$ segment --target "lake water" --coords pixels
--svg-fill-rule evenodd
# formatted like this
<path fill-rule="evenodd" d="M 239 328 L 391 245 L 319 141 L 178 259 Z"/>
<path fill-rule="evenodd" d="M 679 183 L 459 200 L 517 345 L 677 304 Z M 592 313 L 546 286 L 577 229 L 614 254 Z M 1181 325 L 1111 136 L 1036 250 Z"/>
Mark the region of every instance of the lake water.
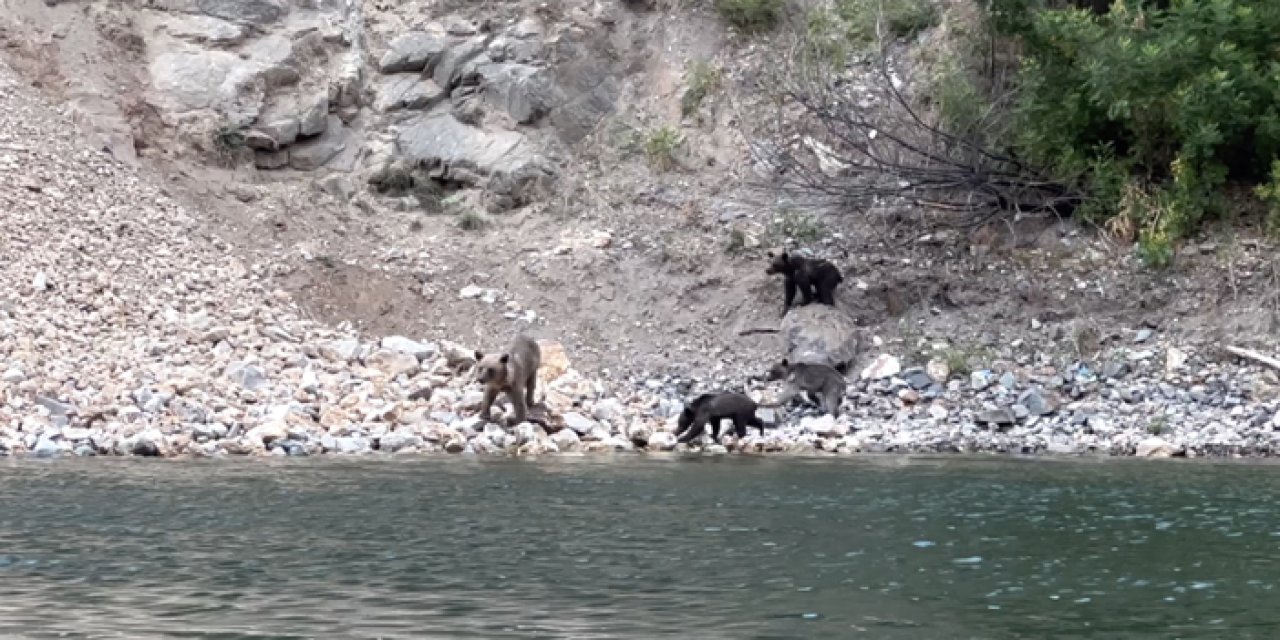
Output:
<path fill-rule="evenodd" d="M 45 461 L 0 459 L 0 638 L 874 638 L 923 640 L 947 638 L 1280 638 L 1280 466 L 1182 462 L 1065 462 L 888 456 L 837 460 L 730 458 L 561 458 L 532 461 L 444 458 L 179 461 L 76 459 Z"/>

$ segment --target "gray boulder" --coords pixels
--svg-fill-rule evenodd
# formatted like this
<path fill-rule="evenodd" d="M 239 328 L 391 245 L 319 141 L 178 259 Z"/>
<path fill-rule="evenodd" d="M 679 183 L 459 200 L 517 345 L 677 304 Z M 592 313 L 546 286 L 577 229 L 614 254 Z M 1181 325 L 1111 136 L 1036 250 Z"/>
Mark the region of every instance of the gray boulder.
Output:
<path fill-rule="evenodd" d="M 259 123 L 250 131 L 246 135 L 246 143 L 249 148 L 272 151 L 291 144 L 297 140 L 300 128 L 300 123 L 296 117 L 277 117 Z"/>
<path fill-rule="evenodd" d="M 555 52 L 551 54 L 559 62 L 551 69 L 549 83 L 552 93 L 547 105 L 554 105 L 546 117 L 560 139 L 567 144 L 576 144 L 592 132 L 603 118 L 613 112 L 621 91 L 618 79 L 622 72 L 613 68 L 612 57 L 607 54 L 607 45 L 601 42 L 579 43 L 568 37 L 559 41 Z"/>
<path fill-rule="evenodd" d="M 330 115 L 324 133 L 317 137 L 300 142 L 291 147 L 289 151 L 289 166 L 295 169 L 305 171 L 314 170 L 323 166 L 347 148 L 349 131 L 336 115 Z"/>
<path fill-rule="evenodd" d="M 486 131 L 465 125 L 448 113 L 432 113 L 407 120 L 395 131 L 397 148 L 402 157 L 431 171 L 433 177 L 484 187 L 491 192 L 518 200 L 523 198 L 530 186 L 553 176 L 550 166 L 534 146 L 520 133 L 508 131 Z"/>
<path fill-rule="evenodd" d="M 279 35 L 269 35 L 252 41 L 247 47 L 253 73 L 270 87 L 278 87 L 290 85 L 297 82 L 301 77 L 298 68 L 298 62 L 295 56 L 292 42 L 286 37 Z"/>
<path fill-rule="evenodd" d="M 442 101 L 447 96 L 446 92 L 432 81 L 413 74 L 398 74 L 382 79 L 376 90 L 377 96 L 374 103 L 374 109 L 382 114 L 398 110 L 423 110 L 431 108 Z"/>
<path fill-rule="evenodd" d="M 299 136 L 311 136 L 321 134 L 328 128 L 329 101 L 327 92 L 320 92 L 304 98 L 298 103 Z"/>
<path fill-rule="evenodd" d="M 290 157 L 288 148 L 277 151 L 258 150 L 255 154 L 255 166 L 264 170 L 279 169 L 288 166 Z"/>
<path fill-rule="evenodd" d="M 247 136 L 246 143 L 251 148 L 268 151 L 274 151 L 292 144 L 301 137 L 314 136 L 324 132 L 328 125 L 328 97 L 325 91 L 305 97 L 288 97 L 267 108 Z"/>
<path fill-rule="evenodd" d="M 483 36 L 470 39 L 446 51 L 435 66 L 432 77 L 436 84 L 449 91 L 462 82 L 463 72 L 470 63 L 475 63 L 477 58 L 483 55 L 488 45 L 488 37 Z M 475 68 L 476 64 L 470 64 L 471 69 Z"/>
<path fill-rule="evenodd" d="M 378 67 L 380 72 L 385 74 L 406 72 L 421 73 L 432 73 L 436 64 L 448 49 L 447 36 L 440 27 L 434 25 L 426 30 L 409 32 L 396 37 L 389 44 L 388 50 L 379 61 Z"/>
<path fill-rule="evenodd" d="M 233 53 L 221 51 L 205 51 L 195 52 L 179 51 L 161 53 L 152 60 L 148 69 L 158 106 L 168 111 L 179 113 L 217 107 L 233 99 L 238 93 L 234 86 L 236 78 L 231 73 L 244 63 Z"/>
<path fill-rule="evenodd" d="M 782 320 L 780 331 L 786 356 L 794 362 L 823 364 L 835 367 L 852 364 L 858 354 L 859 340 L 855 320 L 846 313 L 834 307 L 815 303 L 799 307 L 793 307 Z"/>
<path fill-rule="evenodd" d="M 163 22 L 163 29 L 174 37 L 197 44 L 204 44 L 216 46 L 229 46 L 238 44 L 244 40 L 247 29 L 242 25 L 203 15 L 179 15 L 167 14 Z"/>
<path fill-rule="evenodd" d="M 484 98 L 487 103 L 509 114 L 516 124 L 530 124 L 544 115 L 552 104 L 555 94 L 555 88 L 546 72 L 540 68 L 514 63 L 490 63 L 477 66 L 476 72 L 480 78 Z"/>
<path fill-rule="evenodd" d="M 286 12 L 286 5 L 279 0 L 196 0 L 196 6 L 201 13 L 232 22 L 263 25 L 276 21 Z"/>

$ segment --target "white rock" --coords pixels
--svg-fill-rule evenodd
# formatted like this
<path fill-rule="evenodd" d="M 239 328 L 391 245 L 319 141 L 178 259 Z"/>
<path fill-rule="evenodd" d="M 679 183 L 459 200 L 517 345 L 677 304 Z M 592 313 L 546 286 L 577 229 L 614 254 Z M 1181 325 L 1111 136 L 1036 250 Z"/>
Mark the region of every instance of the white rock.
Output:
<path fill-rule="evenodd" d="M 669 451 L 675 448 L 677 443 L 677 439 L 675 434 L 667 431 L 658 431 L 650 434 L 647 443 L 647 448 L 652 450 Z"/>
<path fill-rule="evenodd" d="M 597 427 L 597 423 L 577 412 L 568 412 L 563 415 L 565 426 L 581 435 L 589 433 Z"/>
<path fill-rule="evenodd" d="M 596 403 L 592 409 L 592 414 L 595 419 L 603 421 L 611 421 L 620 418 L 623 414 L 623 409 L 620 402 L 614 398 L 607 398 Z"/>
<path fill-rule="evenodd" d="M 901 367 L 899 359 L 889 354 L 881 354 L 869 365 L 861 371 L 861 378 L 865 380 L 879 380 L 892 377 L 900 373 Z"/>
<path fill-rule="evenodd" d="M 934 359 L 929 361 L 926 367 L 926 372 L 933 381 L 940 383 L 945 384 L 950 376 L 950 367 L 946 361 L 939 359 Z"/>
<path fill-rule="evenodd" d="M 802 431 L 825 437 L 840 437 L 848 434 L 848 424 L 837 423 L 834 417 L 828 414 L 824 414 L 820 416 L 807 416 L 801 419 L 801 427 Z"/>
<path fill-rule="evenodd" d="M 580 439 L 576 432 L 571 429 L 566 428 L 558 431 L 550 437 L 555 444 L 560 452 L 568 452 L 576 450 L 580 443 Z"/>
<path fill-rule="evenodd" d="M 382 339 L 381 344 L 382 348 L 402 353 L 413 355 L 420 361 L 433 357 L 438 351 L 435 344 L 419 342 L 403 336 L 389 336 Z"/>
<path fill-rule="evenodd" d="M 1175 454 L 1176 450 L 1174 446 L 1163 439 L 1159 437 L 1150 437 L 1138 443 L 1135 454 L 1137 457 L 1148 458 L 1166 458 Z"/>

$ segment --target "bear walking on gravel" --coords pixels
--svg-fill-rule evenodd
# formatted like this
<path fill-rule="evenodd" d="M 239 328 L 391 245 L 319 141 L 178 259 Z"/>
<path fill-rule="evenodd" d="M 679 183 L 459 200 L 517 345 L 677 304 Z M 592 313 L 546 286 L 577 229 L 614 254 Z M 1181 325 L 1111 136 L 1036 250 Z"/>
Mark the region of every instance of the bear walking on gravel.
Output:
<path fill-rule="evenodd" d="M 720 434 L 723 419 L 732 419 L 736 436 L 739 440 L 746 436 L 748 425 L 759 428 L 763 436 L 765 425 L 755 414 L 758 405 L 743 393 L 723 392 L 702 394 L 686 406 L 678 418 L 677 441 L 683 443 L 689 442 L 702 435 L 707 424 L 711 424 L 713 441 L 720 443 Z"/>
<path fill-rule="evenodd" d="M 476 378 L 484 387 L 484 395 L 479 414 L 485 421 L 491 421 L 491 407 L 498 394 L 505 393 L 514 410 L 514 415 L 507 419 L 509 427 L 526 421 L 529 408 L 534 405 L 538 370 L 541 365 L 541 349 L 535 341 L 522 335 L 516 337 L 506 352 L 487 355 L 478 350 L 474 354 L 476 361 Z"/>

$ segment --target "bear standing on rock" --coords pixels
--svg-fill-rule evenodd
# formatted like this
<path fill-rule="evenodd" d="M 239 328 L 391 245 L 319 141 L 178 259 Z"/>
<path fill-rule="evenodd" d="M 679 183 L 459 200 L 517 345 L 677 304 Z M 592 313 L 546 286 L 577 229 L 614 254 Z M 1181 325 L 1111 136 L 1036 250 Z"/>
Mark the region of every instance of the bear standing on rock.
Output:
<path fill-rule="evenodd" d="M 834 291 L 843 279 L 839 270 L 829 261 L 792 255 L 785 251 L 775 254 L 771 251 L 766 254 L 771 260 L 765 274 L 784 274 L 785 295 L 783 317 L 792 308 L 798 287 L 801 297 L 800 306 L 810 304 L 815 298 L 822 304 L 834 306 Z"/>
<path fill-rule="evenodd" d="M 484 395 L 479 414 L 485 421 L 491 421 L 491 407 L 498 394 L 505 392 L 514 410 L 514 415 L 508 419 L 508 425 L 513 426 L 525 421 L 528 409 L 534 405 L 538 370 L 541 365 L 541 349 L 535 341 L 523 335 L 516 337 L 506 353 L 486 355 L 477 350 L 474 355 L 476 362 L 476 378 L 484 387 Z"/>

